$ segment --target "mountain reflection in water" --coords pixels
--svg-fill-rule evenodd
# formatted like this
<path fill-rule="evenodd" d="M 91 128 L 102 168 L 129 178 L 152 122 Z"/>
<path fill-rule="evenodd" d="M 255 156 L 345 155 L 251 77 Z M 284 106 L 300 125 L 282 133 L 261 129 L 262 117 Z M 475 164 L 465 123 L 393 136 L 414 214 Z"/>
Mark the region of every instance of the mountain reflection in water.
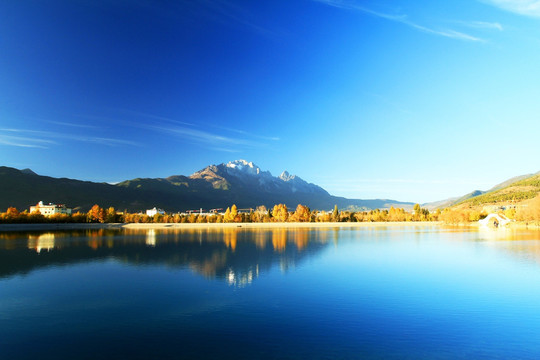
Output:
<path fill-rule="evenodd" d="M 337 239 L 336 230 L 288 229 L 257 229 L 223 228 L 223 229 L 157 230 L 107 230 L 106 229 L 64 232 L 30 233 L 0 233 L 0 278 L 27 273 L 40 268 L 112 259 L 137 266 L 154 265 L 161 265 L 173 268 L 189 268 L 209 279 L 220 278 L 234 286 L 244 286 L 249 284 L 263 272 L 268 271 L 277 264 L 283 272 L 294 267 L 303 259 L 318 252 Z"/>

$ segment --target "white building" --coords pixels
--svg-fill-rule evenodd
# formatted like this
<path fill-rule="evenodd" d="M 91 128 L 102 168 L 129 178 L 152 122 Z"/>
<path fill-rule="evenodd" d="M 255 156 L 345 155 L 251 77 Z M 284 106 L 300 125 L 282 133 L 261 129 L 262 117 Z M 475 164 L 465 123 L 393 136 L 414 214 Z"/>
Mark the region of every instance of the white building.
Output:
<path fill-rule="evenodd" d="M 151 217 L 155 216 L 157 214 L 164 215 L 165 213 L 165 211 L 161 209 L 154 207 L 153 209 L 147 210 L 146 211 L 146 215 L 150 216 Z"/>
<path fill-rule="evenodd" d="M 62 214 L 71 215 L 72 213 L 72 209 L 68 208 L 63 204 L 54 204 L 50 203 L 46 206 L 41 200 L 37 205 L 33 206 L 30 207 L 30 213 L 37 212 L 38 212 L 45 216 L 51 216 L 55 214 Z"/>

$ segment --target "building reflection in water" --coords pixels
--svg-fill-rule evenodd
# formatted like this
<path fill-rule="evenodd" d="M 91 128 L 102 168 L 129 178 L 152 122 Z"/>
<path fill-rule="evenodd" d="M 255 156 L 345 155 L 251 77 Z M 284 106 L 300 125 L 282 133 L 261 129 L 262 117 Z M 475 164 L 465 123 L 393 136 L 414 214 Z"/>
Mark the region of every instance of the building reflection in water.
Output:
<path fill-rule="evenodd" d="M 261 229 L 248 229 L 226 228 L 207 232 L 207 241 L 223 242 L 227 249 L 215 250 L 212 256 L 202 261 L 192 261 L 190 265 L 191 269 L 209 278 L 222 278 L 231 286 L 243 287 L 250 284 L 259 276 L 260 272 L 268 270 L 271 266 L 276 265 L 284 272 L 294 269 L 297 262 L 325 247 L 328 241 L 329 232 L 322 229 L 315 230 L 306 228 L 290 229 L 283 228 Z"/>
<path fill-rule="evenodd" d="M 0 261 L 4 266 L 0 266 L 0 278 L 16 273 L 53 265 L 63 265 L 113 259 L 135 266 L 164 266 L 174 269 L 188 269 L 209 279 L 220 279 L 232 286 L 241 287 L 249 285 L 263 273 L 268 271 L 273 267 L 277 267 L 283 271 L 294 269 L 297 263 L 308 257 L 316 254 L 327 245 L 329 234 L 327 230 L 303 228 L 293 229 L 276 228 L 258 229 L 234 228 L 216 229 L 153 229 L 149 230 L 117 229 L 79 230 L 42 233 L 8 233 L 0 234 Z M 33 249 L 30 254 L 27 249 Z M 39 258 L 34 254 L 40 254 Z"/>
<path fill-rule="evenodd" d="M 502 250 L 523 261 L 530 262 L 534 262 L 540 265 L 540 233 L 537 229 L 533 230 L 518 229 L 506 228 L 502 227 L 493 229 L 494 228 L 481 227 L 479 231 L 479 240 L 485 243 L 485 245 Z"/>
<path fill-rule="evenodd" d="M 540 264 L 540 231 L 523 229 L 497 229 L 429 228 L 424 227 L 400 229 L 393 227 L 386 227 L 361 229 L 289 228 L 258 228 L 254 229 L 236 228 L 179 230 L 179 229 L 126 230 L 112 229 L 35 233 L 0 233 L 0 278 L 52 265 L 72 264 L 112 259 L 134 266 L 164 266 L 176 270 L 188 269 L 209 279 L 219 279 L 232 286 L 241 287 L 249 285 L 262 274 L 276 267 L 284 272 L 290 271 L 307 258 L 315 256 L 328 245 L 338 245 L 338 241 L 356 241 L 364 236 L 383 241 L 401 241 L 404 232 L 417 234 L 420 242 L 436 231 L 442 241 L 478 242 L 482 246 L 492 247 L 525 261 Z"/>
<path fill-rule="evenodd" d="M 146 240 L 145 242 L 147 246 L 155 247 L 156 245 L 156 234 L 154 229 L 149 229 L 146 234 Z"/>
<path fill-rule="evenodd" d="M 230 268 L 226 278 L 227 282 L 230 286 L 240 287 L 244 287 L 251 284 L 254 278 L 258 278 L 259 274 L 259 267 L 257 263 L 255 270 L 251 269 L 248 270 L 247 273 L 241 274 L 236 273 L 232 268 Z"/>
<path fill-rule="evenodd" d="M 38 233 L 0 233 L 0 277 L 13 273 L 30 271 L 35 268 L 58 264 L 90 262 L 105 259 L 113 259 L 135 266 L 164 266 L 174 269 L 188 269 L 209 279 L 219 279 L 230 285 L 239 287 L 249 285 L 262 274 L 275 267 L 284 272 L 293 270 L 303 260 L 318 253 L 328 245 L 336 246 L 339 241 L 356 241 L 364 236 L 382 241 L 400 241 L 404 233 L 414 233 L 419 242 L 431 238 L 433 232 L 437 232 L 441 241 L 453 241 L 476 242 L 483 247 L 488 246 L 511 255 L 522 261 L 540 263 L 540 232 L 536 230 L 518 229 L 474 229 L 435 227 L 423 227 L 415 228 L 377 227 L 360 229 L 332 228 L 259 228 L 252 229 L 231 227 L 218 229 L 167 229 L 133 230 L 109 229 Z"/>
<path fill-rule="evenodd" d="M 54 249 L 55 245 L 55 233 L 46 233 L 39 235 L 28 235 L 28 249 L 35 250 L 39 254 L 43 250 L 50 251 L 48 250 Z"/>

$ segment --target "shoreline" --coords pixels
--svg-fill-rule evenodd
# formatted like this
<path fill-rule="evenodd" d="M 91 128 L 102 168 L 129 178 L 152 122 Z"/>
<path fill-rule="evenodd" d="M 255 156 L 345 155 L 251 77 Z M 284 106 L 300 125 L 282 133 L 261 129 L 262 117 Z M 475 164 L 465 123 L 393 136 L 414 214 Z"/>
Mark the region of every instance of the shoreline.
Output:
<path fill-rule="evenodd" d="M 286 223 L 277 222 L 275 223 L 127 223 L 81 223 L 27 224 L 0 224 L 0 232 L 33 231 L 91 230 L 110 229 L 152 230 L 167 230 L 172 229 L 176 230 L 191 229 L 228 229 L 233 228 L 262 229 L 285 228 L 289 229 L 300 228 L 337 228 L 391 226 L 441 225 L 441 222 L 317 222 L 313 223 L 309 222 Z"/>
<path fill-rule="evenodd" d="M 396 227 L 399 226 L 425 226 L 429 225 L 436 226 L 467 227 L 480 227 L 479 223 L 457 224 L 445 224 L 442 222 L 434 222 L 424 221 L 422 222 L 317 222 L 313 223 L 309 222 L 275 223 L 126 223 L 73 223 L 17 224 L 0 224 L 0 233 L 5 232 L 52 231 L 79 230 L 99 230 L 103 229 L 108 230 L 116 229 L 120 230 L 124 229 L 137 230 L 172 230 L 205 229 L 230 229 L 235 228 L 258 229 L 268 229 L 283 228 L 287 229 L 304 228 L 364 228 L 386 226 Z M 523 223 L 513 223 L 506 228 L 511 229 L 540 229 L 539 225 Z"/>

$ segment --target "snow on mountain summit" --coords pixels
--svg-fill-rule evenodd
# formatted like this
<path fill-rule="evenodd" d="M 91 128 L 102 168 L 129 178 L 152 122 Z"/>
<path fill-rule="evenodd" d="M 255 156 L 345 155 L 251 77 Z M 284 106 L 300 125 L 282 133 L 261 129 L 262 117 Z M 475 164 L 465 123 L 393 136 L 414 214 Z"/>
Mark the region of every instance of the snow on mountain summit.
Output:
<path fill-rule="evenodd" d="M 306 182 L 295 175 L 291 175 L 288 171 L 283 171 L 279 177 L 273 177 L 269 171 L 263 171 L 255 164 L 246 160 L 241 159 L 239 160 L 234 160 L 222 165 L 225 169 L 227 173 L 236 176 L 242 176 L 249 175 L 258 177 L 261 183 L 276 182 L 280 183 L 283 182 L 294 182 L 297 186 Z"/>
<path fill-rule="evenodd" d="M 245 167 L 254 168 L 258 168 L 253 162 L 249 162 L 245 160 L 241 159 L 237 160 L 231 161 L 226 164 L 227 167 L 232 168 L 236 168 L 240 170 L 241 170 Z"/>
<path fill-rule="evenodd" d="M 287 172 L 289 171 L 283 171 L 279 178 L 284 181 L 289 181 L 295 179 L 296 177 L 295 175 L 291 175 Z"/>
<path fill-rule="evenodd" d="M 240 160 L 236 160 L 228 162 L 225 166 L 229 171 L 229 169 L 235 172 L 239 172 L 243 174 L 256 175 L 262 174 L 262 170 L 256 165 L 252 162 L 249 162 L 245 160 L 241 159 Z"/>

